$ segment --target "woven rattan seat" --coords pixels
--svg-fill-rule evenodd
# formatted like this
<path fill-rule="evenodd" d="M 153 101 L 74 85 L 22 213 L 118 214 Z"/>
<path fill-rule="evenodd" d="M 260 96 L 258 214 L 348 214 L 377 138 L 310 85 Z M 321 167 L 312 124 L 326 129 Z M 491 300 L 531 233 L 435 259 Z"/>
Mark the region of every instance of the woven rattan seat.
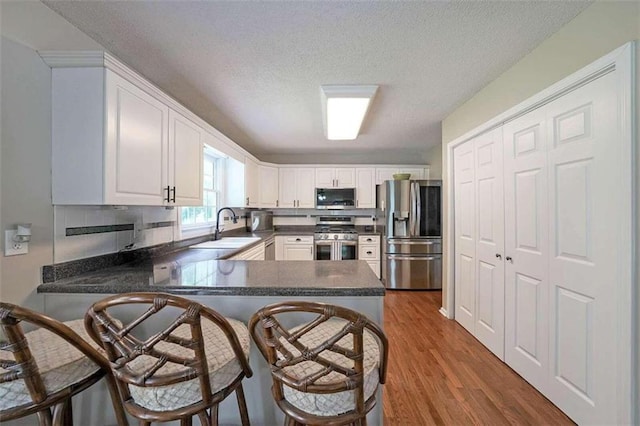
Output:
<path fill-rule="evenodd" d="M 241 380 L 252 375 L 248 362 L 250 340 L 246 326 L 239 321 L 225 318 L 208 307 L 187 299 L 167 294 L 151 293 L 132 293 L 107 298 L 94 304 L 86 314 L 86 328 L 93 339 L 102 344 L 109 359 L 112 372 L 116 379 L 126 410 L 144 424 L 181 419 L 182 424 L 191 424 L 191 418 L 197 414 L 202 425 L 217 424 L 218 404 L 235 390 L 243 426 L 249 423 Z M 142 314 L 129 321 L 114 316 L 116 311 L 123 317 L 123 310 L 114 309 L 128 304 L 131 309 L 142 307 Z M 170 324 L 146 336 L 143 330 L 161 319 L 160 312 L 170 315 Z M 118 325 L 118 319 L 122 320 L 122 325 Z"/>
<path fill-rule="evenodd" d="M 320 303 L 302 302 L 287 302 L 267 306 L 258 311 L 250 320 L 249 329 L 261 353 L 270 365 L 274 385 L 272 390 L 275 401 L 286 415 L 285 424 L 341 425 L 346 424 L 366 425 L 366 414 L 375 406 L 375 394 L 379 383 L 384 383 L 387 357 L 387 340 L 381 329 L 363 315 L 345 308 Z M 301 311 L 318 315 L 310 321 L 287 329 L 281 324 L 290 322 L 287 316 L 300 315 Z"/>
<path fill-rule="evenodd" d="M 127 424 L 117 393 L 115 382 L 109 372 L 109 366 L 99 347 L 92 342 L 85 332 L 82 319 L 62 323 L 38 313 L 12 304 L 0 303 L 0 323 L 7 341 L 0 344 L 0 422 L 18 418 L 37 413 L 41 425 L 57 424 L 62 425 L 73 425 L 71 409 L 71 397 L 92 385 L 106 375 L 111 393 L 119 424 Z M 40 327 L 25 334 L 22 329 L 21 322 L 31 323 Z"/>

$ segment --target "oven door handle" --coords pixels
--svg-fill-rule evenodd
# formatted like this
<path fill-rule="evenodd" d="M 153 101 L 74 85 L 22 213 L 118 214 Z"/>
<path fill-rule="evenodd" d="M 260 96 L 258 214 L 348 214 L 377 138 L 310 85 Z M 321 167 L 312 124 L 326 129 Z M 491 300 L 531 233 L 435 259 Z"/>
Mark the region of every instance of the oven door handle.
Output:
<path fill-rule="evenodd" d="M 440 260 L 442 256 L 416 256 L 396 255 L 387 255 L 387 259 L 390 260 L 404 260 L 411 261 L 416 260 L 429 261 Z"/>

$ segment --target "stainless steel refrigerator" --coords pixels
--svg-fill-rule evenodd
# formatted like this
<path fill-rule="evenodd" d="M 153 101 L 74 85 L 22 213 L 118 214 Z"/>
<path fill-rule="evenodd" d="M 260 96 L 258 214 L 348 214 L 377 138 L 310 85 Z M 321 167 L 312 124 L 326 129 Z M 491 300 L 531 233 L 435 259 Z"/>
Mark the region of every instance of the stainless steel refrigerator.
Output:
<path fill-rule="evenodd" d="M 384 216 L 384 233 L 382 267 L 382 278 L 386 287 L 392 289 L 442 289 L 442 180 L 391 180 L 378 187 L 377 206 L 381 216 Z"/>

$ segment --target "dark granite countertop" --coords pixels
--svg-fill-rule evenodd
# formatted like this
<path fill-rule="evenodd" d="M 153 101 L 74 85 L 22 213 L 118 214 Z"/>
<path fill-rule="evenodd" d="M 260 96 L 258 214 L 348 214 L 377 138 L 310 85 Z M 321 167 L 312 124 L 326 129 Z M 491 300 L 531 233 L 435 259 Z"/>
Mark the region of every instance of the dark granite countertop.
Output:
<path fill-rule="evenodd" d="M 177 250 L 166 252 L 159 250 L 121 265 L 102 268 L 41 284 L 37 289 L 38 293 L 91 293 L 108 294 L 141 291 L 160 291 L 188 295 L 318 296 L 383 296 L 385 289 L 365 261 L 261 261 L 227 260 L 240 252 L 280 235 L 313 235 L 314 226 L 280 226 L 273 230 L 249 233 L 241 228 L 225 233 L 223 237 L 260 237 L 259 241 L 240 248 L 228 249 L 193 249 L 182 246 Z M 364 231 L 364 226 L 357 226 L 360 235 L 379 235 L 380 231 Z M 90 263 L 91 259 L 79 261 Z"/>
<path fill-rule="evenodd" d="M 90 293 L 109 294 L 129 292 L 159 291 L 185 295 L 232 295 L 255 296 L 384 296 L 385 289 L 366 262 L 361 260 L 345 261 L 265 261 L 217 260 L 223 250 L 209 249 L 188 249 L 154 259 L 108 268 L 38 286 L 38 293 Z"/>

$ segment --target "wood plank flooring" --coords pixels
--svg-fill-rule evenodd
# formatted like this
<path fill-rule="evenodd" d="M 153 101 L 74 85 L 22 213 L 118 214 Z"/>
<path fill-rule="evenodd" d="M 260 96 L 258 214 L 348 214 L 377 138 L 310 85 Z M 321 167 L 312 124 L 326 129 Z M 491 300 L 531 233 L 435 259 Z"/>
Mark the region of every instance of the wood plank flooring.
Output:
<path fill-rule="evenodd" d="M 572 425 L 572 421 L 536 390 L 490 352 L 457 323 L 443 317 L 438 311 L 441 305 L 441 292 L 387 291 L 384 303 L 384 325 L 390 347 L 387 381 L 384 387 L 383 409 L 385 425 L 461 425 L 472 424 L 495 425 Z"/>

